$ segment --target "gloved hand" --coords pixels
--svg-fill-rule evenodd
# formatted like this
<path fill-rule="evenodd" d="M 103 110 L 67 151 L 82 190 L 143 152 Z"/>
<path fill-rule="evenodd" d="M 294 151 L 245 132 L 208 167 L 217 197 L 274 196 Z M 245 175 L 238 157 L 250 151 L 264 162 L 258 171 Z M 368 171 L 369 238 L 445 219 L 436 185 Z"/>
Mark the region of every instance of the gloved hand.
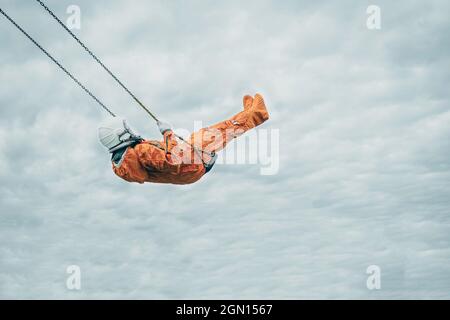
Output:
<path fill-rule="evenodd" d="M 157 124 L 160 132 L 164 135 L 165 132 L 171 130 L 172 130 L 170 124 L 169 124 L 165 122 L 158 121 Z"/>

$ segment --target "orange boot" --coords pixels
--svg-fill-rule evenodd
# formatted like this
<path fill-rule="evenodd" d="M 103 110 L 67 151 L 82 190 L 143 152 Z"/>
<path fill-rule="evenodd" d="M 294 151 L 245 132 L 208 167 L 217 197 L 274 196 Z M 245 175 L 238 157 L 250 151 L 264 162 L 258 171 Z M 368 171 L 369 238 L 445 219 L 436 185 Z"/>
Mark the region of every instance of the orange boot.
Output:
<path fill-rule="evenodd" d="M 234 125 L 245 131 L 253 128 L 261 124 L 269 119 L 269 114 L 265 105 L 263 97 L 259 94 L 256 94 L 254 98 L 248 95 L 244 96 L 243 100 L 244 110 L 236 115 L 230 119 Z"/>

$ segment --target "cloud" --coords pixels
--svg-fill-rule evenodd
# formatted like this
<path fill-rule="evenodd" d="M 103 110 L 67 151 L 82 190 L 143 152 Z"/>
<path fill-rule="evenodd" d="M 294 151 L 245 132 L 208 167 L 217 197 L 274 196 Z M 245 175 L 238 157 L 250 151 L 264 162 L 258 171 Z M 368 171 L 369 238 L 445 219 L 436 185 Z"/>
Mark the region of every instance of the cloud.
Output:
<path fill-rule="evenodd" d="M 68 5 L 79 4 L 82 14 L 82 29 L 76 32 L 151 109 L 177 127 L 192 129 L 196 119 L 210 125 L 240 111 L 242 94 L 263 92 L 272 116 L 264 128 L 280 130 L 280 170 L 276 176 L 261 176 L 259 166 L 219 164 L 197 184 L 186 186 L 128 184 L 112 175 L 109 157 L 97 141 L 96 124 L 107 115 L 4 19 L 0 19 L 1 66 L 0 117 L 0 298 L 8 298 L 380 298 L 449 298 L 449 162 L 448 36 L 448 3 L 441 1 L 381 1 L 382 29 L 374 32 L 365 27 L 367 2 L 314 3 L 307 1 L 275 1 L 174 3 L 137 1 L 131 7 L 128 2 L 48 1 L 48 5 L 62 18 Z M 138 107 L 37 4 L 4 1 L 1 7 L 13 17 L 112 109 L 125 117 L 145 136 L 158 137 L 157 129 Z M 67 266 L 75 264 L 81 266 L 82 290 L 74 292 L 65 288 Z M 381 291 L 369 291 L 366 287 L 367 267 L 374 264 L 381 267 Z"/>

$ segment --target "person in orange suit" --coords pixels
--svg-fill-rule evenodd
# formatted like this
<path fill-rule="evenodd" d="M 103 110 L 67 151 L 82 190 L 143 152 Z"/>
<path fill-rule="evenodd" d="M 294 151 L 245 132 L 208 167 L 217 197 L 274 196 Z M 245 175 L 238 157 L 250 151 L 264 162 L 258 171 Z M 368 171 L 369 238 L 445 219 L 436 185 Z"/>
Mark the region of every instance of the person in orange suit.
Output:
<path fill-rule="evenodd" d="M 180 184 L 188 184 L 196 182 L 206 173 L 210 171 L 217 157 L 216 153 L 224 148 L 233 139 L 268 120 L 269 116 L 263 98 L 260 94 L 256 94 L 254 98 L 246 94 L 243 99 L 244 110 L 229 119 L 202 129 L 192 134 L 187 141 L 176 135 L 168 124 L 158 121 L 159 130 L 164 137 L 162 141 L 146 140 L 135 134 L 124 119 L 115 118 L 99 127 L 99 140 L 109 151 L 112 155 L 112 167 L 115 174 L 128 182 L 142 183 L 146 182 Z"/>

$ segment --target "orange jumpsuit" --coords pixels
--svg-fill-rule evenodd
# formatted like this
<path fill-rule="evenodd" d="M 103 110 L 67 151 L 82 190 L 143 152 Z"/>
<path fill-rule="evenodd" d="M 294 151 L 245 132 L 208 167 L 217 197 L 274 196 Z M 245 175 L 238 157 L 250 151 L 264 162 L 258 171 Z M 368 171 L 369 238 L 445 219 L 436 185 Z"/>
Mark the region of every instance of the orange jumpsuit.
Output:
<path fill-rule="evenodd" d="M 202 161 L 208 162 L 211 158 L 208 154 L 197 151 L 190 145 L 176 138 L 172 131 L 166 131 L 163 141 L 146 140 L 132 147 L 128 147 L 119 165 L 113 164 L 113 170 L 115 174 L 127 181 L 142 183 L 146 182 L 180 184 L 189 184 L 198 181 L 205 173 L 205 168 Z M 188 142 L 199 149 L 211 152 L 216 152 L 224 148 L 229 141 L 268 120 L 269 116 L 262 95 L 256 94 L 254 98 L 248 95 L 243 97 L 244 110 L 229 119 L 212 126 L 202 129 L 192 134 Z"/>

